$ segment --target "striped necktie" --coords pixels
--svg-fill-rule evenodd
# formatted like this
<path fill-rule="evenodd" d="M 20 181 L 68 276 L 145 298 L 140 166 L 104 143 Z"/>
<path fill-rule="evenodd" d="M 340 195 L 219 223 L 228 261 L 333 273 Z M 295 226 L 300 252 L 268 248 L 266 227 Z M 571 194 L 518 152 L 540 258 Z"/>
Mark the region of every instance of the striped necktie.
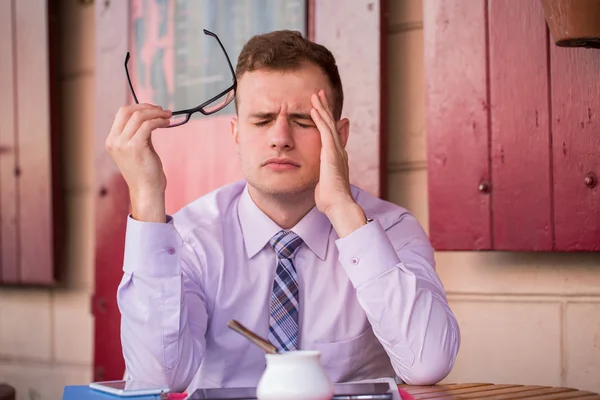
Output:
<path fill-rule="evenodd" d="M 299 298 L 296 269 L 293 263 L 293 258 L 296 251 L 304 241 L 296 234 L 290 231 L 284 231 L 282 230 L 271 238 L 270 243 L 278 257 L 278 261 L 271 300 L 269 335 L 269 341 L 277 348 L 279 352 L 296 350 L 298 346 L 299 331 L 298 324 L 298 302 Z"/>

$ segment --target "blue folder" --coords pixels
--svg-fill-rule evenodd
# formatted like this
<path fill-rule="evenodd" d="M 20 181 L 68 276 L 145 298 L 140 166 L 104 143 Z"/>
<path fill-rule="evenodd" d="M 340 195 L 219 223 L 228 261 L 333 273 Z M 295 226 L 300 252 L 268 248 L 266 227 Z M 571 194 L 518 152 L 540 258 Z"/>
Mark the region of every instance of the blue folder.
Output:
<path fill-rule="evenodd" d="M 152 395 L 129 397 L 122 397 L 102 392 L 92 389 L 86 385 L 82 385 L 78 386 L 67 386 L 64 388 L 62 400 L 116 400 L 118 399 L 123 400 L 127 399 L 136 400 L 159 400 L 161 399 L 160 395 Z"/>

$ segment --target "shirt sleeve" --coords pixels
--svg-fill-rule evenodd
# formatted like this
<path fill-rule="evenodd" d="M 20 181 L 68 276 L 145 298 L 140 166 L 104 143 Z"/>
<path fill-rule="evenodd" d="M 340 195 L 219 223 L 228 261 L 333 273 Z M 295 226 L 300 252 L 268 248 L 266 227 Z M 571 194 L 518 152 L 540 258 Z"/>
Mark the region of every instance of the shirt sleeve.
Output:
<path fill-rule="evenodd" d="M 378 220 L 374 220 L 342 239 L 335 241 L 339 251 L 339 259 L 355 288 L 359 302 L 364 310 L 375 334 L 385 349 L 398 376 L 407 384 L 422 385 L 435 384 L 447 376 L 454 364 L 460 344 L 460 333 L 457 321 L 448 304 L 444 288 L 435 270 L 434 251 L 425 233 L 415 218 L 409 214 L 405 214 L 386 231 Z"/>
<path fill-rule="evenodd" d="M 207 324 L 207 314 L 200 265 L 203 261 L 201 250 L 194 249 L 182 239 L 171 218 L 165 223 L 141 222 L 129 216 L 127 224 L 124 261 L 124 273 L 117 291 L 117 300 L 121 316 L 121 340 L 127 371 L 130 378 L 157 384 L 166 384 L 174 391 L 183 391 L 188 386 L 199 367 L 205 351 L 205 336 Z"/>

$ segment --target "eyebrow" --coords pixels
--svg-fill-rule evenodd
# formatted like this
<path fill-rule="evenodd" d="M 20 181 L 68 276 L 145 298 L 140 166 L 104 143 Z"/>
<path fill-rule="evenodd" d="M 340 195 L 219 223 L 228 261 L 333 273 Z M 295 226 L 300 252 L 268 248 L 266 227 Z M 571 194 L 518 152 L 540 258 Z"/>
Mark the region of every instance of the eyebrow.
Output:
<path fill-rule="evenodd" d="M 277 115 L 276 113 L 270 112 L 257 112 L 259 113 L 254 113 L 250 115 L 250 117 L 260 119 L 275 119 Z M 312 120 L 312 118 L 310 114 L 300 113 L 291 113 L 289 114 L 290 118 L 295 119 Z"/>

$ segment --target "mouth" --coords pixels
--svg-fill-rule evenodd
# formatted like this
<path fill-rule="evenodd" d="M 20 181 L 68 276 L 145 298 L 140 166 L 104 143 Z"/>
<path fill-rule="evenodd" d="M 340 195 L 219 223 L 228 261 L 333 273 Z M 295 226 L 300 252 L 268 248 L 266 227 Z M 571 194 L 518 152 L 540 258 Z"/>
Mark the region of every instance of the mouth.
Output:
<path fill-rule="evenodd" d="M 299 168 L 300 166 L 299 164 L 289 159 L 275 158 L 270 158 L 262 165 L 268 168 L 275 170 L 286 170 Z"/>

